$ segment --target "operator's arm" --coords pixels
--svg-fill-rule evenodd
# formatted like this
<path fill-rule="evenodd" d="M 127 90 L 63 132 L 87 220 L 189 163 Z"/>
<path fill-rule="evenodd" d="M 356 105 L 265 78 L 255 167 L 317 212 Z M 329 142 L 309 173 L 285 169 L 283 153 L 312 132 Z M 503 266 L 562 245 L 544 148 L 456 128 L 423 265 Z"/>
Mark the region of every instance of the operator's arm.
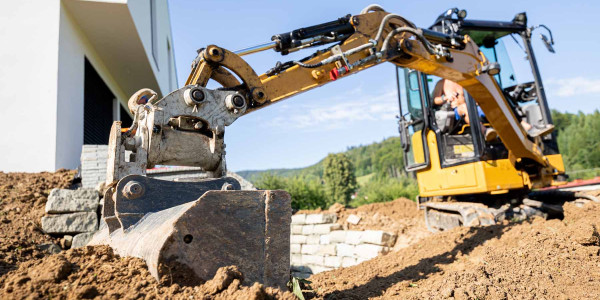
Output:
<path fill-rule="evenodd" d="M 434 103 L 437 105 L 443 105 L 446 101 L 444 100 L 446 100 L 443 93 L 443 85 L 444 79 L 440 79 L 436 84 L 434 88 L 433 95 Z"/>

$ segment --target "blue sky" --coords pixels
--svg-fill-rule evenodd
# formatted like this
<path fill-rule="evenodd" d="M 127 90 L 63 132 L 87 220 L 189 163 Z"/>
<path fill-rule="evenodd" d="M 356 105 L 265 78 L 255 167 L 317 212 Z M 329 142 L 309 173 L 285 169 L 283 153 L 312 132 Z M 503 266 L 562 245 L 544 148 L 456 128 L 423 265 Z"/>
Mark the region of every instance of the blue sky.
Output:
<path fill-rule="evenodd" d="M 253 169 L 286 168 L 302 167 L 314 164 L 329 153 L 344 151 L 349 146 L 372 143 L 398 134 L 395 116 L 398 110 L 395 86 L 394 67 L 390 64 L 383 64 L 244 116 L 226 129 L 227 157 L 228 168 L 234 171 Z M 548 53 L 536 33 L 533 43 L 551 107 L 561 111 L 578 112 L 591 112 L 600 107 L 600 62 L 598 55 L 600 36 L 595 28 L 600 28 L 600 19 L 596 16 L 600 8 L 600 1 L 503 1 L 499 2 L 483 1 L 378 1 L 387 11 L 402 15 L 421 27 L 428 27 L 446 8 L 457 7 L 466 9 L 470 19 L 505 20 L 510 22 L 516 13 L 527 11 L 529 25 L 545 24 L 553 30 L 556 54 Z M 358 14 L 370 1 L 209 1 L 169 0 L 169 4 L 179 85 L 183 85 L 190 71 L 190 64 L 196 55 L 196 49 L 215 44 L 230 50 L 236 50 L 270 41 L 272 35 L 333 20 L 348 14 Z M 283 57 L 272 50 L 244 57 L 258 74 L 263 73 L 279 61 L 286 61 L 308 55 L 311 49 Z M 523 51 L 506 42 L 519 81 L 523 82 L 530 78 Z"/>

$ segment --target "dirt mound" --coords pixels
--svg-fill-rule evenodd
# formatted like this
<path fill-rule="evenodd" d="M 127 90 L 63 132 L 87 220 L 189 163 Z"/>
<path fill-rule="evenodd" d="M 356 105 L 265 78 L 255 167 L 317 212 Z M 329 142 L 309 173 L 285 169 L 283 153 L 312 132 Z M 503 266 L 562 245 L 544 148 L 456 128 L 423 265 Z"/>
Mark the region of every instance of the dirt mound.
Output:
<path fill-rule="evenodd" d="M 112 249 L 106 246 L 87 247 L 65 251 L 51 255 L 39 245 L 59 244 L 59 239 L 43 233 L 40 224 L 48 194 L 54 188 L 66 188 L 70 186 L 74 171 L 61 170 L 54 173 L 0 173 L 0 299 L 48 298 L 69 299 L 105 298 L 110 299 L 167 298 L 188 299 L 192 298 L 213 299 L 295 299 L 291 293 L 268 288 L 256 283 L 251 286 L 242 286 L 243 276 L 235 266 L 220 268 L 214 278 L 201 285 L 190 287 L 181 287 L 176 284 L 171 285 L 167 278 L 159 283 L 151 276 L 143 260 L 129 257 L 122 258 L 113 253 Z"/>
<path fill-rule="evenodd" d="M 357 208 L 345 208 L 341 205 L 335 204 L 325 212 L 334 213 L 338 216 L 338 223 L 348 230 L 383 230 L 389 232 L 396 233 L 397 239 L 393 250 L 396 250 L 407 247 L 419 241 L 423 238 L 432 234 L 426 229 L 423 216 L 423 212 L 418 210 L 415 202 L 405 198 L 400 198 L 393 201 L 364 205 Z M 354 224 L 347 222 L 349 215 L 355 215 L 361 218 L 358 224 Z M 326 211 L 319 210 L 302 210 L 297 213 L 321 213 Z"/>
<path fill-rule="evenodd" d="M 350 229 L 379 229 L 398 232 L 400 240 L 407 236 L 417 237 L 406 244 L 410 246 L 352 267 L 317 274 L 311 277 L 315 298 L 340 299 L 360 299 L 371 298 L 446 299 L 452 297 L 456 299 L 538 299 L 596 299 L 600 298 L 600 204 L 590 203 L 578 208 L 573 202 L 565 204 L 565 220 L 549 220 L 535 219 L 527 222 L 503 224 L 485 227 L 460 228 L 434 235 L 426 232 L 421 213 L 415 209 L 415 203 L 405 198 L 391 202 L 367 205 L 356 209 L 334 208 L 340 223 Z M 18 173 L 0 173 L 0 299 L 41 298 L 76 299 L 92 298 L 115 299 L 152 298 L 255 299 L 267 299 L 272 298 L 295 299 L 290 293 L 266 288 L 257 283 L 251 286 L 242 286 L 243 276 L 235 266 L 221 268 L 212 280 L 196 286 L 171 285 L 167 278 L 158 283 L 149 273 L 144 262 L 140 259 L 115 255 L 109 247 L 101 246 L 73 249 L 52 255 L 39 248 L 39 244 L 58 243 L 57 239 L 42 233 L 39 224 L 49 190 L 56 187 L 68 187 L 73 173 L 66 170 L 55 173 L 26 174 Z M 351 213 L 361 217 L 359 225 L 350 224 L 345 221 Z"/>
<path fill-rule="evenodd" d="M 291 293 L 283 293 L 278 290 L 264 287 L 257 283 L 251 286 L 242 286 L 243 276 L 234 266 L 220 268 L 214 278 L 201 285 L 193 287 L 182 287 L 176 284 L 159 284 L 151 275 L 147 269 L 144 261 L 137 258 L 128 257 L 122 258 L 114 254 L 111 248 L 107 246 L 90 246 L 82 248 L 73 249 L 54 255 L 24 263 L 15 271 L 10 272 L 7 276 L 1 279 L 0 299 L 45 298 L 70 299 L 90 299 L 98 297 L 109 299 L 153 299 L 160 298 L 191 299 L 295 299 Z"/>
<path fill-rule="evenodd" d="M 459 228 L 425 238 L 420 242 L 409 247 L 352 267 L 321 273 L 311 277 L 312 286 L 318 298 L 337 299 L 354 299 L 398 297 L 412 299 L 445 299 L 451 297 L 458 299 L 532 299 L 543 298 L 598 299 L 600 295 L 600 224 L 600 204 L 588 203 L 582 208 L 566 203 L 564 220 L 544 220 L 540 219 L 519 223 L 508 223 L 485 227 Z"/>
<path fill-rule="evenodd" d="M 20 263 L 35 258 L 40 258 L 48 254 L 40 245 L 51 243 L 59 243 L 57 239 L 43 233 L 41 229 L 40 220 L 44 213 L 44 208 L 49 192 L 54 188 L 65 188 L 70 187 L 74 172 L 66 170 L 60 170 L 54 173 L 6 173 L 0 172 L 0 277 L 11 270 L 16 269 Z"/>

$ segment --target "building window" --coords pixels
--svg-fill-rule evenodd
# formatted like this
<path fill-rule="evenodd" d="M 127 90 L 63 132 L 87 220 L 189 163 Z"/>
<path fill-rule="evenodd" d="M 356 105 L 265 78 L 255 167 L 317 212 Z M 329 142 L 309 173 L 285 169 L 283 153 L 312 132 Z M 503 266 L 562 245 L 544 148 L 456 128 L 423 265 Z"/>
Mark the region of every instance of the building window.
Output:
<path fill-rule="evenodd" d="M 156 1 L 158 0 L 149 0 L 150 2 L 151 29 L 151 42 L 152 54 L 157 70 L 159 69 L 158 54 L 158 28 L 157 24 L 158 20 L 157 14 Z"/>
<path fill-rule="evenodd" d="M 174 74 L 173 67 L 173 60 L 172 55 L 173 57 L 171 46 L 169 41 L 167 38 L 167 42 L 168 66 L 168 71 L 169 85 L 169 89 L 170 91 L 174 90 L 173 83 L 173 72 Z"/>
<path fill-rule="evenodd" d="M 108 144 L 109 137 L 112 124 L 115 117 L 114 110 L 114 102 L 115 97 L 108 87 L 96 71 L 87 58 L 85 58 L 84 77 L 84 144 Z"/>

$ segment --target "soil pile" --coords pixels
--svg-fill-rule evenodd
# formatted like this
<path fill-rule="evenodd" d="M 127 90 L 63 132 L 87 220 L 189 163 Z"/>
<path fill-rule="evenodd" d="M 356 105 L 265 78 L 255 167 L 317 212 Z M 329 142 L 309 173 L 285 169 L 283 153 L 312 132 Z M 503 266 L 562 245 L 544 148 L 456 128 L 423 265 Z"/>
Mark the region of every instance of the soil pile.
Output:
<path fill-rule="evenodd" d="M 583 208 L 567 202 L 564 220 L 545 220 L 537 218 L 523 223 L 508 223 L 484 227 L 460 228 L 426 237 L 417 244 L 349 268 L 340 269 L 315 275 L 310 278 L 317 298 L 336 299 L 396 298 L 421 299 L 446 299 L 452 297 L 459 299 L 599 299 L 600 292 L 600 204 L 588 203 Z"/>
<path fill-rule="evenodd" d="M 338 215 L 340 224 L 350 229 L 381 229 L 398 233 L 401 240 L 405 236 L 415 236 L 410 246 L 352 267 L 320 273 L 311 277 L 314 298 L 335 299 L 397 298 L 408 299 L 558 299 L 600 299 L 600 204 L 590 203 L 578 208 L 574 203 L 565 203 L 565 218 L 561 220 L 534 219 L 526 222 L 502 224 L 484 227 L 460 228 L 437 234 L 428 234 L 425 229 L 422 213 L 416 210 L 414 202 L 406 199 L 400 199 L 392 202 L 368 205 L 354 209 L 331 208 Z M 109 299 L 159 298 L 178 299 L 268 299 L 272 298 L 295 299 L 291 293 L 267 288 L 257 283 L 250 286 L 242 286 L 243 276 L 235 266 L 221 268 L 213 279 L 197 286 L 171 285 L 167 277 L 159 283 L 150 275 L 143 261 L 136 258 L 118 256 L 107 246 L 87 247 L 65 251 L 52 255 L 41 249 L 39 244 L 58 243 L 58 239 L 42 233 L 39 226 L 47 196 L 52 188 L 69 186 L 73 173 L 68 171 L 54 173 L 28 174 L 0 174 L 0 299 L 43 298 L 74 299 L 94 298 Z M 351 213 L 361 217 L 360 223 L 356 225 L 345 222 Z"/>
<path fill-rule="evenodd" d="M 339 204 L 335 204 L 326 211 L 318 210 L 302 210 L 297 213 L 335 213 L 338 218 L 338 223 L 348 230 L 382 230 L 397 234 L 396 242 L 393 250 L 404 248 L 416 243 L 425 237 L 432 234 L 426 229 L 423 215 L 423 211 L 418 210 L 415 202 L 405 198 L 400 198 L 393 201 L 381 203 L 376 203 L 365 205 L 355 208 L 345 208 Z M 347 222 L 349 215 L 354 215 L 360 217 L 359 224 L 354 224 Z"/>
<path fill-rule="evenodd" d="M 74 171 L 60 170 L 54 173 L 6 173 L 0 172 L 0 277 L 9 271 L 17 268 L 19 264 L 34 258 L 41 258 L 49 254 L 40 245 L 52 243 L 58 244 L 59 240 L 43 233 L 41 229 L 41 218 L 44 214 L 44 210 L 48 195 L 53 188 L 66 188 L 70 186 L 74 175 Z"/>
<path fill-rule="evenodd" d="M 60 239 L 43 233 L 40 225 L 48 195 L 53 188 L 68 188 L 71 184 L 74 171 L 61 170 L 54 173 L 0 173 L 0 299 L 89 299 L 93 298 L 112 299 L 162 299 L 166 298 L 189 299 L 296 299 L 291 293 L 265 287 L 257 283 L 251 286 L 242 286 L 243 274 L 234 266 L 221 268 L 213 278 L 201 285 L 184 287 L 170 283 L 168 278 L 163 278 L 163 282 L 158 282 L 150 274 L 143 259 L 128 257 L 118 257 L 109 246 L 87 247 L 65 251 L 52 255 L 42 246 L 60 243 Z"/>
<path fill-rule="evenodd" d="M 257 283 L 251 286 L 242 286 L 243 274 L 234 266 L 220 268 L 214 278 L 201 285 L 192 287 L 188 286 L 184 287 L 166 282 L 158 283 L 151 275 L 147 269 L 144 261 L 137 258 L 128 257 L 122 258 L 115 254 L 109 246 L 88 246 L 83 248 L 73 249 L 38 260 L 23 263 L 18 270 L 11 272 L 1 280 L 2 289 L 0 293 L 0 298 L 5 299 L 43 298 L 62 299 L 91 299 L 95 298 L 110 299 L 260 299 L 295 299 L 291 292 L 283 293 L 278 290 L 265 287 Z"/>

